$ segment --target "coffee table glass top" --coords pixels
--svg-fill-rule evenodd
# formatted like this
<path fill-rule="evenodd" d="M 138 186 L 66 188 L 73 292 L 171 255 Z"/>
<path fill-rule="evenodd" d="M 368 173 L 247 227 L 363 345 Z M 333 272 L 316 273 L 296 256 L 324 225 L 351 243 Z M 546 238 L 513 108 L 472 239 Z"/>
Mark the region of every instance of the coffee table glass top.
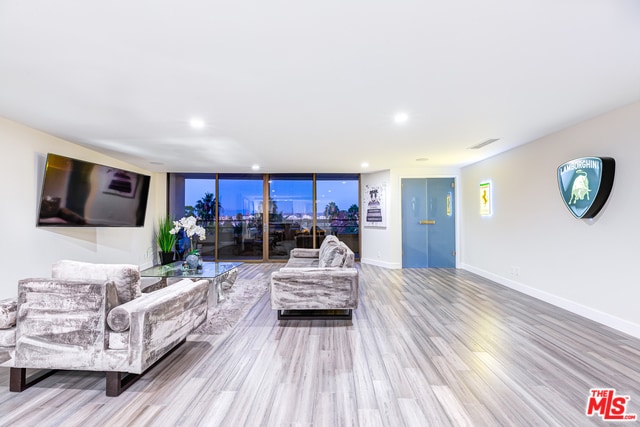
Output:
<path fill-rule="evenodd" d="M 244 263 L 240 262 L 204 262 L 202 270 L 183 270 L 183 261 L 177 261 L 172 263 L 164 265 L 158 265 L 141 271 L 140 273 L 142 277 L 167 277 L 204 278 L 214 278 L 234 269 Z"/>

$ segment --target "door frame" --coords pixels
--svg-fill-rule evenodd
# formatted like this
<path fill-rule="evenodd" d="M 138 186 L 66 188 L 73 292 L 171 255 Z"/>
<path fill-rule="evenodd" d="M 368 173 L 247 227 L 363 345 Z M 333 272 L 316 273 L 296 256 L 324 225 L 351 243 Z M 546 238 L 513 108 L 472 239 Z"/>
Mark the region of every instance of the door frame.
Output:
<path fill-rule="evenodd" d="M 460 212 L 462 212 L 462 206 L 460 194 L 460 186 L 461 178 L 459 174 L 427 174 L 425 175 L 402 175 L 398 176 L 397 187 L 398 200 L 397 204 L 398 208 L 398 222 L 399 228 L 398 232 L 399 240 L 398 257 L 400 261 L 400 268 L 402 268 L 402 253 L 403 249 L 402 228 L 402 179 L 420 179 L 443 178 L 453 178 L 455 185 L 453 193 L 454 197 L 455 237 L 455 268 L 460 268 L 461 264 L 461 260 L 460 256 L 461 252 L 461 233 L 462 235 Z"/>

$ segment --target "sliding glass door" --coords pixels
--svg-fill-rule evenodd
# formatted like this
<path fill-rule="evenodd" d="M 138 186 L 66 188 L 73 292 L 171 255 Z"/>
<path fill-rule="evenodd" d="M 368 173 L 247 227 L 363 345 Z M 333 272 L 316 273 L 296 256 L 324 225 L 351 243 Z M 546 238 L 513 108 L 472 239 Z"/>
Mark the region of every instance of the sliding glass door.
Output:
<path fill-rule="evenodd" d="M 211 261 L 215 259 L 216 235 L 216 208 L 217 204 L 216 191 L 216 174 L 171 174 L 169 181 L 169 215 L 171 219 L 176 220 L 184 217 L 193 216 L 198 219 L 198 224 L 204 227 L 206 231 L 206 239 L 202 241 L 198 240 L 194 243 L 205 261 Z M 183 237 L 176 245 L 176 260 L 184 259 L 189 250 L 189 240 Z"/>
<path fill-rule="evenodd" d="M 290 250 L 295 247 L 311 247 L 309 246 L 302 246 L 309 235 L 313 222 L 313 177 L 310 173 L 305 175 L 272 175 L 269 179 L 269 240 L 268 259 L 288 259 Z"/>
<path fill-rule="evenodd" d="M 263 260 L 263 195 L 264 181 L 262 175 L 224 175 L 220 174 L 218 182 L 219 194 L 218 252 L 218 260 Z"/>
<path fill-rule="evenodd" d="M 335 235 L 349 247 L 359 259 L 359 175 L 318 174 L 316 178 L 316 218 L 318 242 L 322 241 L 325 235 Z"/>

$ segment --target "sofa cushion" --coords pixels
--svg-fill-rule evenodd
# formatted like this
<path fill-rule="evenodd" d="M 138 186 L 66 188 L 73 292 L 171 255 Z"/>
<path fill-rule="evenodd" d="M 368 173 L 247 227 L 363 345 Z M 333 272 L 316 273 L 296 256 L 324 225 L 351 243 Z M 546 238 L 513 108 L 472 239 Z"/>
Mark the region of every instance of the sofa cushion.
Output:
<path fill-rule="evenodd" d="M 319 249 L 319 253 L 318 255 L 319 259 L 322 259 L 325 255 L 326 257 L 326 252 L 331 248 L 339 244 L 340 242 L 338 238 L 336 236 L 332 235 L 327 235 L 322 242 Z"/>
<path fill-rule="evenodd" d="M 122 304 L 141 296 L 141 291 L 139 267 L 137 265 L 125 264 L 98 264 L 64 260 L 53 264 L 52 273 L 53 278 L 72 280 L 89 280 L 112 281 L 115 283 L 118 296 L 118 303 Z"/>
<path fill-rule="evenodd" d="M 0 301 L 0 329 L 7 329 L 11 328 L 16 325 L 17 305 L 17 298 L 8 298 Z"/>
<path fill-rule="evenodd" d="M 317 258 L 291 258 L 287 261 L 286 267 L 293 268 L 305 268 L 318 267 L 319 259 Z"/>
<path fill-rule="evenodd" d="M 16 327 L 0 330 L 0 347 L 15 347 L 16 341 Z"/>
<path fill-rule="evenodd" d="M 119 332 L 109 331 L 108 336 L 108 348 L 111 350 L 124 350 L 128 349 L 129 345 L 129 335 L 130 337 L 129 331 Z"/>
<path fill-rule="evenodd" d="M 322 255 L 319 260 L 318 267 L 343 267 L 345 262 L 347 251 L 348 248 L 344 245 L 341 245 L 339 241 L 337 244 L 331 244 L 327 247 Z"/>
<path fill-rule="evenodd" d="M 343 246 L 346 252 L 343 267 L 348 268 L 354 267 L 355 261 L 355 255 L 351 249 L 343 242 L 341 240 L 340 245 Z"/>

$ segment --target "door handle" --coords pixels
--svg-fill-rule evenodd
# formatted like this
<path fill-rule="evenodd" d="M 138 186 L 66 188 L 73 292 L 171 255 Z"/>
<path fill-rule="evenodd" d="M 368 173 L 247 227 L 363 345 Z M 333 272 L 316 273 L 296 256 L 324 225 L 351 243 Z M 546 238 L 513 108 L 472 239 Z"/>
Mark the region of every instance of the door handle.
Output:
<path fill-rule="evenodd" d="M 436 223 L 436 221 L 434 220 L 422 220 L 418 223 L 421 225 L 435 225 Z"/>

